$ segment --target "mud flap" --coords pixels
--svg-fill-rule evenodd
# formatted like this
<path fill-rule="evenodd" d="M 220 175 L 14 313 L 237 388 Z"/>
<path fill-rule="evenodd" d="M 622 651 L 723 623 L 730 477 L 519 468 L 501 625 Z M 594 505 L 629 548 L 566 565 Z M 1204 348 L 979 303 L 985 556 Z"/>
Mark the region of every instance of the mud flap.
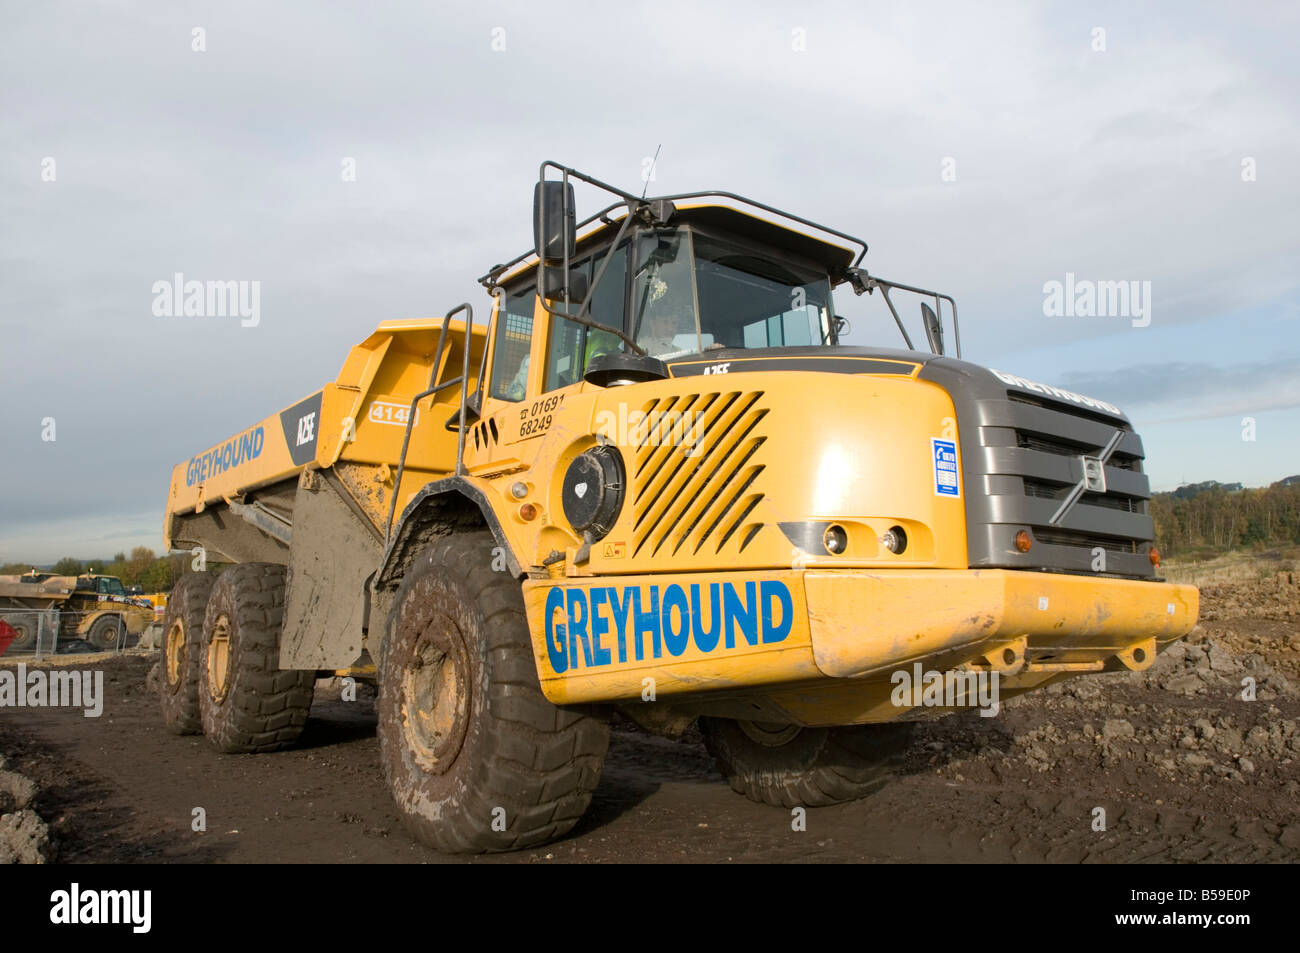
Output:
<path fill-rule="evenodd" d="M 280 642 L 280 667 L 284 669 L 340 669 L 350 667 L 361 654 L 366 605 L 366 581 L 378 566 L 383 552 L 373 526 L 364 520 L 344 496 L 345 490 L 319 472 L 307 471 L 300 483 L 294 505 L 294 533 L 289 560 L 284 631 Z"/>

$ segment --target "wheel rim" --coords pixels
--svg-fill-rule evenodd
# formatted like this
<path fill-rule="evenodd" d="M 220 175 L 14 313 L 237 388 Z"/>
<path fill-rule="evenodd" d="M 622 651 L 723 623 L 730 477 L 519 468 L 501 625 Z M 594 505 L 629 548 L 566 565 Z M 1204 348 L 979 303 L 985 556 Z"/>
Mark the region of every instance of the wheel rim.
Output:
<path fill-rule="evenodd" d="M 403 671 L 401 683 L 401 722 L 407 748 L 412 754 L 417 765 L 426 773 L 441 774 L 448 770 L 463 746 L 466 733 L 471 690 L 468 679 L 470 672 L 459 635 L 448 619 L 437 619 L 430 623 L 417 639 L 410 664 Z"/>
<path fill-rule="evenodd" d="M 230 624 L 229 617 L 223 614 L 215 622 L 207 654 L 207 667 L 209 694 L 213 701 L 219 703 L 223 701 L 227 692 L 229 676 L 230 646 Z"/>
<path fill-rule="evenodd" d="M 184 622 L 180 619 L 176 619 L 168 631 L 165 648 L 166 656 L 166 669 L 168 684 L 173 687 L 177 686 L 180 682 L 184 661 L 185 639 Z"/>
<path fill-rule="evenodd" d="M 794 739 L 802 731 L 801 726 L 749 721 L 738 721 L 739 726 L 744 734 L 757 743 L 766 747 L 779 747 Z"/>
<path fill-rule="evenodd" d="M 107 649 L 116 647 L 119 641 L 120 633 L 120 623 L 105 623 L 100 628 L 100 633 L 98 642 L 99 647 Z"/>

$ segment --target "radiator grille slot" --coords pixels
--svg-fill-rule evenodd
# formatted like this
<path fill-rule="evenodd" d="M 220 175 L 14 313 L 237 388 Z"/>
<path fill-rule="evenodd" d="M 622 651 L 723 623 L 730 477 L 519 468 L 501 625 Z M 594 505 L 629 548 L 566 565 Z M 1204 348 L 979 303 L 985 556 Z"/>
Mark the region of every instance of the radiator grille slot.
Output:
<path fill-rule="evenodd" d="M 1145 513 L 1144 500 L 1124 494 L 1110 493 L 1111 494 L 1084 493 L 1078 502 L 1082 505 L 1100 506 L 1130 513 Z M 1063 500 L 1070 492 L 1072 487 L 1068 485 L 1024 478 L 1025 496 L 1044 499 Z"/>
<path fill-rule="evenodd" d="M 1100 548 L 1112 552 L 1134 554 L 1139 551 L 1137 542 L 1133 540 L 1072 531 L 1034 529 L 1033 534 L 1035 540 L 1046 544 L 1068 546 L 1089 549 Z"/>
<path fill-rule="evenodd" d="M 1022 430 L 1016 430 L 1017 447 L 1062 456 L 1096 455 L 1101 448 L 1056 438 L 1050 438 Z M 1140 472 L 1140 460 L 1130 455 L 1114 452 L 1106 465 L 1114 468 Z"/>
<path fill-rule="evenodd" d="M 647 417 L 635 437 L 633 516 L 633 553 L 674 555 L 684 550 L 695 555 L 709 544 L 718 555 L 726 545 L 742 552 L 763 525 L 749 520 L 764 495 L 757 486 L 765 466 L 754 459 L 766 439 L 758 426 L 769 410 L 759 405 L 764 392 L 735 392 L 686 394 L 649 401 L 641 410 Z"/>

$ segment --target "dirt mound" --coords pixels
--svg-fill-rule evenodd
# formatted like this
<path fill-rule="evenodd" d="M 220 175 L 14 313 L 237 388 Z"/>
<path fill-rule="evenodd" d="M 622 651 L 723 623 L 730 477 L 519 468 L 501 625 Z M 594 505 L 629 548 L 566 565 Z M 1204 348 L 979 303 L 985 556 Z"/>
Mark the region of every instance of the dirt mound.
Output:
<path fill-rule="evenodd" d="M 1135 679 L 1138 685 L 1155 687 L 1184 696 L 1220 696 L 1231 693 L 1250 701 L 1251 693 L 1259 701 L 1274 701 L 1282 697 L 1295 698 L 1300 692 L 1294 682 L 1272 665 L 1260 651 L 1252 651 L 1253 640 L 1243 640 L 1227 632 L 1212 635 L 1202 627 L 1195 631 L 1185 640 L 1176 643 L 1160 655 L 1150 669 Z"/>
<path fill-rule="evenodd" d="M 1235 620 L 1243 618 L 1292 622 L 1300 621 L 1300 572 L 1285 571 L 1250 580 L 1216 582 L 1201 587 L 1202 610 L 1201 617 L 1202 622 Z"/>
<path fill-rule="evenodd" d="M 24 775 L 8 770 L 6 760 L 0 755 L 0 864 L 27 863 L 45 863 L 53 858 L 53 851 L 47 824 L 30 808 L 36 793 L 36 785 Z"/>

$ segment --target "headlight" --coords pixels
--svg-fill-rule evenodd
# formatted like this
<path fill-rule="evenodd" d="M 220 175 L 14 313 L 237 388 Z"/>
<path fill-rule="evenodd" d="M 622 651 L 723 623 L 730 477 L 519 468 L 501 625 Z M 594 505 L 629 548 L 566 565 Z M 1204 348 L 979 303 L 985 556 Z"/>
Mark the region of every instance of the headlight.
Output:
<path fill-rule="evenodd" d="M 565 517 L 578 533 L 589 534 L 592 540 L 603 538 L 613 527 L 621 510 L 626 485 L 625 472 L 621 455 L 614 446 L 602 445 L 580 454 L 569 466 L 563 480 L 561 502 Z"/>

